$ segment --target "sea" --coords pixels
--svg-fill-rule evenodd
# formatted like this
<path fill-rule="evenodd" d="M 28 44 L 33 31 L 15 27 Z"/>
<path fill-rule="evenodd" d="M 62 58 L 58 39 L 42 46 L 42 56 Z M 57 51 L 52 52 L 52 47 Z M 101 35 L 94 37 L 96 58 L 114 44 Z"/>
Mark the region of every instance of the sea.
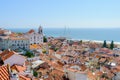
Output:
<path fill-rule="evenodd" d="M 108 41 L 112 41 L 113 40 L 115 42 L 120 42 L 120 28 L 67 28 L 69 29 L 65 28 L 43 28 L 43 31 L 45 36 L 60 37 L 66 37 L 70 39 L 81 40 L 93 40 L 104 41 L 104 40 Z M 24 33 L 29 31 L 31 29 L 29 28 L 23 28 L 25 29 L 21 28 L 17 29 L 18 28 L 14 29 L 16 28 L 10 28 L 12 29 L 8 29 L 14 32 L 22 32 Z M 37 29 L 33 29 L 36 30 L 37 32 Z"/>

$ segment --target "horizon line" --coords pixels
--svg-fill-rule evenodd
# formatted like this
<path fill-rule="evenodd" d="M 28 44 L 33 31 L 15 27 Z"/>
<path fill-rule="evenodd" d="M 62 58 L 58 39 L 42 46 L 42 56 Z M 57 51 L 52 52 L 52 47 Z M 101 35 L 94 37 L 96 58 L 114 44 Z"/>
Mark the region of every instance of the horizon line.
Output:
<path fill-rule="evenodd" d="M 41 27 L 44 29 L 48 28 L 48 29 L 52 28 L 51 29 L 55 28 L 56 29 L 61 29 L 65 28 L 72 29 L 120 29 L 120 27 Z M 21 27 L 15 27 L 11 28 L 13 27 L 9 27 L 7 28 L 2 28 L 5 29 L 37 29 L 39 27 L 25 27 L 27 28 Z"/>

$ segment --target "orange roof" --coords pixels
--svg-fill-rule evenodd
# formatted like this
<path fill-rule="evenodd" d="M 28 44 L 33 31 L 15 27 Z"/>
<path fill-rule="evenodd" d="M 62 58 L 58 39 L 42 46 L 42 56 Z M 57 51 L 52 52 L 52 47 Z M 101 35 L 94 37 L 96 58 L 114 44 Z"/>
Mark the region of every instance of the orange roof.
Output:
<path fill-rule="evenodd" d="M 68 61 L 69 59 L 69 57 L 65 56 L 63 56 L 62 59 Z"/>
<path fill-rule="evenodd" d="M 9 65 L 2 65 L 4 66 L 0 66 L 0 80 L 10 80 L 9 69 Z"/>
<path fill-rule="evenodd" d="M 73 45 L 78 45 L 78 42 L 74 42 Z"/>
<path fill-rule="evenodd" d="M 119 72 L 120 70 L 120 65 L 116 66 L 116 68 Z"/>
<path fill-rule="evenodd" d="M 8 39 L 13 40 L 27 40 L 29 39 L 21 36 L 16 36 L 18 37 L 11 37 Z"/>
<path fill-rule="evenodd" d="M 97 76 L 97 75 L 92 73 L 92 72 L 89 71 L 87 74 L 88 74 L 88 79 L 92 80 L 96 80 Z"/>
<path fill-rule="evenodd" d="M 4 61 L 10 57 L 14 54 L 14 51 L 7 50 L 3 51 L 0 55 L 0 56 L 2 59 Z"/>
<path fill-rule="evenodd" d="M 63 69 L 63 65 L 55 61 L 51 61 L 47 63 L 52 66 L 54 68 L 62 72 L 65 71 Z"/>
<path fill-rule="evenodd" d="M 108 53 L 112 51 L 111 50 L 107 48 L 100 48 L 100 52 L 101 51 Z"/>
<path fill-rule="evenodd" d="M 63 52 L 59 51 L 57 51 L 56 54 L 63 54 Z"/>
<path fill-rule="evenodd" d="M 25 71 L 26 70 L 26 66 L 13 65 L 11 68 L 17 70 L 19 72 Z"/>
<path fill-rule="evenodd" d="M 35 32 L 32 28 L 31 30 L 27 32 L 30 34 L 32 33 Z"/>
<path fill-rule="evenodd" d="M 50 49 L 49 48 L 49 53 L 51 53 L 51 54 L 55 52 L 54 50 Z"/>
<path fill-rule="evenodd" d="M 60 70 L 53 69 L 55 70 L 51 70 L 53 71 L 49 74 L 48 78 L 44 79 L 45 80 L 54 80 L 52 79 L 57 80 L 63 80 L 63 77 L 62 77 L 64 73 L 59 71 Z"/>
<path fill-rule="evenodd" d="M 106 58 L 102 58 L 98 61 L 101 62 L 105 62 L 106 60 Z"/>
<path fill-rule="evenodd" d="M 4 34 L 4 31 L 0 30 L 0 34 Z"/>
<path fill-rule="evenodd" d="M 30 44 L 30 49 L 41 49 L 42 48 L 41 45 L 36 44 L 32 44 L 31 46 Z"/>
<path fill-rule="evenodd" d="M 48 72 L 49 69 L 46 69 L 40 68 L 41 69 L 37 70 L 37 72 L 41 72 L 43 76 L 44 75 Z"/>
<path fill-rule="evenodd" d="M 22 80 L 31 80 L 31 79 L 22 75 L 19 75 L 19 79 Z"/>
<path fill-rule="evenodd" d="M 52 69 L 52 74 L 57 74 L 59 76 L 63 76 L 64 74 L 65 73 L 59 70 L 55 69 L 53 71 Z"/>
<path fill-rule="evenodd" d="M 12 33 L 8 36 L 13 37 L 17 36 L 17 34 L 16 33 Z"/>

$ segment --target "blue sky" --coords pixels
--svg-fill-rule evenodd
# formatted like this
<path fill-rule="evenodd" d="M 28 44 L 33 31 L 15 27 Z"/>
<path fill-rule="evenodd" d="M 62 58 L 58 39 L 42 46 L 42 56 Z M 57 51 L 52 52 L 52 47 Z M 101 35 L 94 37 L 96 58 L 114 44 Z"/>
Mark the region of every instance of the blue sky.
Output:
<path fill-rule="evenodd" d="M 40 25 L 41 25 L 46 28 L 56 27 L 61 28 L 59 27 L 64 27 L 66 26 L 72 28 L 112 28 L 120 28 L 120 0 L 0 0 L 0 27 L 7 28 L 27 28 L 36 27 L 36 28 Z"/>

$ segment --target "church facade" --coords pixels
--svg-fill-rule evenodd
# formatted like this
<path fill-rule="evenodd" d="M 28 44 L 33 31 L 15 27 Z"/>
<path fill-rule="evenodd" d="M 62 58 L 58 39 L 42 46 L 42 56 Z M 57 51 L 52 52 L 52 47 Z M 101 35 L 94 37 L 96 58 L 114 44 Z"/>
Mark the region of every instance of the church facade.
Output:
<path fill-rule="evenodd" d="M 30 44 L 38 44 L 43 43 L 43 30 L 41 26 L 38 28 L 38 32 L 36 32 L 36 31 L 32 29 L 25 34 L 25 38 L 26 36 L 29 40 Z"/>

